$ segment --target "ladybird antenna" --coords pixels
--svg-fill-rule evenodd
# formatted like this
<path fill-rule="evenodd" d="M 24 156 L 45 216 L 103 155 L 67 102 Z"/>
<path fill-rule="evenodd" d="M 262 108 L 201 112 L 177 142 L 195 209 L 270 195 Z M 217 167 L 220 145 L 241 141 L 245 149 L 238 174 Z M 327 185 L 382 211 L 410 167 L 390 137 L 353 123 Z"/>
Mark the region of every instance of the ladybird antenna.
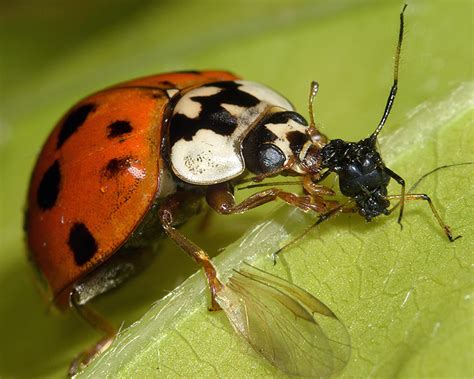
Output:
<path fill-rule="evenodd" d="M 315 125 L 313 108 L 314 104 L 314 101 L 319 89 L 319 83 L 313 80 L 310 85 L 310 92 L 308 102 L 308 107 L 310 122 L 307 132 L 312 142 L 318 142 L 321 138 L 321 133 L 317 129 Z"/>
<path fill-rule="evenodd" d="M 310 87 L 310 91 L 308 104 L 308 108 L 310 120 L 310 128 L 315 128 L 314 114 L 313 110 L 314 100 L 317 93 L 319 89 L 319 83 L 315 81 L 312 81 Z"/>
<path fill-rule="evenodd" d="M 397 93 L 398 87 L 398 79 L 400 60 L 401 49 L 403 40 L 404 30 L 404 14 L 407 4 L 404 5 L 400 14 L 400 26 L 399 31 L 398 42 L 395 56 L 394 69 L 394 79 L 387 101 L 383 115 L 376 129 L 369 138 L 374 145 L 378 135 L 384 126 L 392 108 Z"/>

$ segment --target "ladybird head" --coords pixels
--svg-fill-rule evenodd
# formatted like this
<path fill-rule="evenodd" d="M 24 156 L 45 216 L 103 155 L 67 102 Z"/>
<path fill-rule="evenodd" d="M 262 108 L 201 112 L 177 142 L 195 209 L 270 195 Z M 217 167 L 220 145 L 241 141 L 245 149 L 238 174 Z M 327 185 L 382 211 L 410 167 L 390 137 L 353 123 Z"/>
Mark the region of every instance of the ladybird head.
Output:
<path fill-rule="evenodd" d="M 386 197 L 387 193 L 387 186 L 390 179 L 380 155 L 377 151 L 373 139 L 370 137 L 356 143 L 348 142 L 338 139 L 333 140 L 321 149 L 322 166 L 332 172 L 336 173 L 339 178 L 339 184 L 341 192 L 346 196 L 353 199 L 359 208 L 359 213 L 369 221 L 373 218 L 381 214 L 388 214 L 388 208 L 391 204 Z"/>
<path fill-rule="evenodd" d="M 246 161 L 246 167 L 252 172 L 258 174 L 264 174 L 276 172 L 285 167 L 294 171 L 299 171 L 299 161 L 293 158 L 298 157 L 301 153 L 308 141 L 306 133 L 307 126 L 307 122 L 300 114 L 277 107 L 274 107 L 268 111 L 266 115 L 259 120 L 254 128 L 246 137 L 243 142 L 243 154 Z"/>

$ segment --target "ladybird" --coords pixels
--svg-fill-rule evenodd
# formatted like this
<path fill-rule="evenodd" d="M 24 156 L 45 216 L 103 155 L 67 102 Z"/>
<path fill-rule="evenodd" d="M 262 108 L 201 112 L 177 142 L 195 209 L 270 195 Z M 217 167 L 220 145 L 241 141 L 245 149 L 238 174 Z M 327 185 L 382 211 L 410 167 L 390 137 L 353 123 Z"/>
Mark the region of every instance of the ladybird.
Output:
<path fill-rule="evenodd" d="M 89 300 L 119 285 L 145 265 L 149 249 L 160 229 L 203 267 L 211 293 L 211 309 L 220 309 L 216 296 L 222 288 L 210 259 L 205 252 L 182 234 L 177 227 L 199 211 L 204 200 L 218 214 L 242 213 L 278 198 L 302 210 L 320 213 L 318 223 L 343 212 L 357 212 L 368 221 L 381 214 L 389 215 L 399 204 L 399 224 L 402 219 L 404 200 L 427 200 L 437 220 L 450 240 L 455 239 L 447 225 L 442 221 L 428 196 L 424 194 L 405 194 L 404 180 L 385 165 L 376 147 L 377 136 L 385 124 L 396 96 L 398 85 L 398 70 L 403 34 L 403 8 L 400 17 L 400 29 L 394 71 L 394 80 L 381 121 L 372 135 L 358 142 L 347 142 L 340 139 L 330 140 L 316 128 L 312 108 L 319 85 L 313 81 L 309 98 L 310 122 L 298 113 L 287 99 L 265 85 L 244 80 L 231 73 L 222 71 L 190 71 L 156 75 L 130 81 L 107 88 L 81 100 L 61 119 L 48 138 L 40 154 L 31 178 L 25 222 L 30 260 L 49 289 L 55 305 L 63 311 L 71 305 L 89 322 L 106 333 L 104 339 L 72 364 L 71 374 L 108 345 L 116 331 L 87 304 Z M 234 186 L 247 180 L 260 181 L 278 174 L 302 177 L 302 196 L 274 186 L 255 193 L 236 205 L 234 198 Z M 339 177 L 340 192 L 349 199 L 343 204 L 331 199 L 335 191 L 319 183 L 332 172 Z M 391 177 L 402 186 L 401 195 L 388 195 L 387 186 Z M 390 209 L 390 200 L 400 201 Z"/>

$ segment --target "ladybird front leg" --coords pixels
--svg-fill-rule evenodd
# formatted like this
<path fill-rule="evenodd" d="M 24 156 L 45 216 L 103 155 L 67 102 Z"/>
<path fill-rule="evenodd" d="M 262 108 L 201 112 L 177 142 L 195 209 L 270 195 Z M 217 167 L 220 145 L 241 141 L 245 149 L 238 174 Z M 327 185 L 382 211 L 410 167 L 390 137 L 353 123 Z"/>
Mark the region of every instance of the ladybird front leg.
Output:
<path fill-rule="evenodd" d="M 166 233 L 176 244 L 193 258 L 204 270 L 208 283 L 211 294 L 211 302 L 210 311 L 217 311 L 221 309 L 215 298 L 218 291 L 222 290 L 222 283 L 218 280 L 216 271 L 209 256 L 205 252 L 205 251 L 195 244 L 174 227 L 180 221 L 182 221 L 182 215 L 187 213 L 186 207 L 188 198 L 195 196 L 184 192 L 178 192 L 168 198 L 159 210 L 159 215 L 162 226 Z"/>
<path fill-rule="evenodd" d="M 318 184 L 314 182 L 314 178 L 310 175 L 306 175 L 303 179 L 303 187 L 306 192 L 311 195 L 314 202 L 319 204 L 319 213 L 325 213 L 330 211 L 340 206 L 339 202 L 335 200 L 328 200 L 323 198 L 322 196 L 335 196 L 336 192 L 332 189 L 326 186 Z"/>
<path fill-rule="evenodd" d="M 306 211 L 314 211 L 320 213 L 327 210 L 327 201 L 321 198 L 309 195 L 298 195 L 284 191 L 278 188 L 270 188 L 253 194 L 236 205 L 232 187 L 228 182 L 214 185 L 208 187 L 206 194 L 206 200 L 210 207 L 220 214 L 234 214 L 243 213 L 259 206 L 275 200 L 280 199 L 291 205 Z"/>
<path fill-rule="evenodd" d="M 88 304 L 79 304 L 77 300 L 77 293 L 73 292 L 71 296 L 71 303 L 81 317 L 92 326 L 105 336 L 89 349 L 82 352 L 71 362 L 68 373 L 70 377 L 74 377 L 80 370 L 84 368 L 98 355 L 107 349 L 113 341 L 118 331 L 101 315 Z"/>

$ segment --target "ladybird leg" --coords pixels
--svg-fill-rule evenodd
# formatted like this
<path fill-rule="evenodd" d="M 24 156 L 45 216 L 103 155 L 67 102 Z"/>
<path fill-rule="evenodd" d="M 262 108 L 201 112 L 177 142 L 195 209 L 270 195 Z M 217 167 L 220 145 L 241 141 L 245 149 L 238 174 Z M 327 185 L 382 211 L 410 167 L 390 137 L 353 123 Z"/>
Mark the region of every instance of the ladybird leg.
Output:
<path fill-rule="evenodd" d="M 432 212 L 438 223 L 443 230 L 445 234 L 451 242 L 453 242 L 458 239 L 462 237 L 461 235 L 454 237 L 450 227 L 443 221 L 429 196 L 425 194 L 406 194 L 408 195 L 403 195 L 403 199 L 402 199 L 402 195 L 390 195 L 385 197 L 390 200 L 393 199 L 397 199 L 401 202 L 402 200 L 424 200 L 428 202 Z"/>
<path fill-rule="evenodd" d="M 405 199 L 406 199 L 405 192 L 406 192 L 404 179 L 394 172 L 388 168 L 386 166 L 385 171 L 385 172 L 399 184 L 401 185 L 401 189 L 400 200 L 395 206 L 390 209 L 388 214 L 392 213 L 396 208 L 398 206 L 400 206 L 399 216 L 397 221 L 400 226 L 401 229 L 403 229 L 402 223 L 401 221 L 403 216 Z"/>
<path fill-rule="evenodd" d="M 204 270 L 208 283 L 211 294 L 211 302 L 210 311 L 216 311 L 221 309 L 216 300 L 215 299 L 216 293 L 221 290 L 222 286 L 221 282 L 218 280 L 215 268 L 214 267 L 209 256 L 201 248 L 195 244 L 174 227 L 184 209 L 186 194 L 182 193 L 177 193 L 174 195 L 169 197 L 165 203 L 160 208 L 159 215 L 162 226 L 166 233 L 176 244 L 193 258 Z"/>
<path fill-rule="evenodd" d="M 277 188 L 270 188 L 253 194 L 238 204 L 235 204 L 235 200 L 231 186 L 227 183 L 213 185 L 208 187 L 206 194 L 206 200 L 210 207 L 220 214 L 234 214 L 243 213 L 266 203 L 276 200 L 278 198 L 293 206 L 297 207 L 305 211 L 311 210 L 319 213 L 327 211 L 328 207 L 332 209 L 333 205 L 331 201 L 330 203 L 320 197 L 308 195 L 297 195 L 283 191 Z"/>
<path fill-rule="evenodd" d="M 71 303 L 81 317 L 88 323 L 105 335 L 95 345 L 79 354 L 70 365 L 68 373 L 72 377 L 85 367 L 98 355 L 109 347 L 113 341 L 117 333 L 117 331 L 106 319 L 89 305 L 87 304 L 78 304 L 75 290 L 71 296 Z"/>
<path fill-rule="evenodd" d="M 303 186 L 306 191 L 310 194 L 314 196 L 333 196 L 337 193 L 336 192 L 330 188 L 326 186 L 315 183 L 313 179 L 310 175 L 305 175 L 303 181 Z"/>

